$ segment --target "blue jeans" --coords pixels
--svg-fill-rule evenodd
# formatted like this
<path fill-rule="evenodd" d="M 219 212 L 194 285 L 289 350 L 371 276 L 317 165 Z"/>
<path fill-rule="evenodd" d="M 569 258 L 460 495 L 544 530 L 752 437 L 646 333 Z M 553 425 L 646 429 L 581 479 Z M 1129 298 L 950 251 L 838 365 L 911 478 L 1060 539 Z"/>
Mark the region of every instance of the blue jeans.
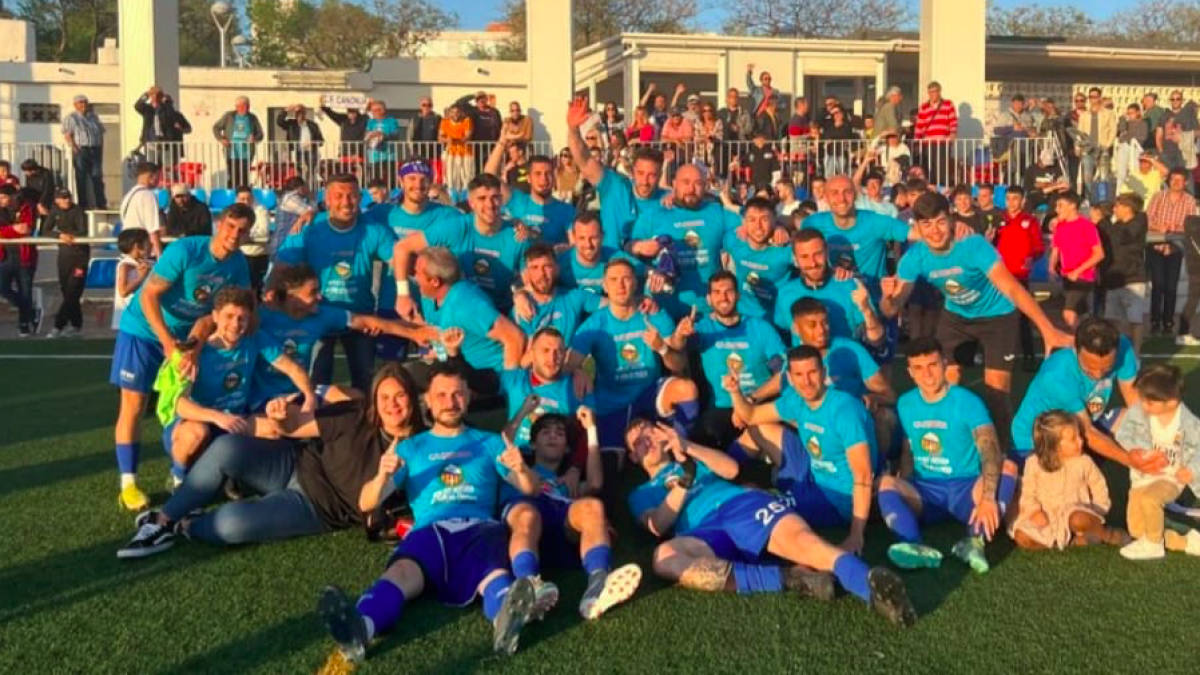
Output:
<path fill-rule="evenodd" d="M 80 148 L 73 156 L 74 172 L 76 183 L 76 193 L 78 202 L 85 210 L 92 209 L 102 209 L 106 207 L 105 187 L 103 182 L 102 161 L 102 146 L 89 146 Z"/>
<path fill-rule="evenodd" d="M 1160 326 L 1173 329 L 1174 325 L 1177 292 L 1183 258 L 1183 252 L 1172 242 L 1169 254 L 1160 253 L 1152 243 L 1147 249 L 1147 263 L 1151 285 L 1151 300 L 1150 309 L 1152 326 Z"/>
<path fill-rule="evenodd" d="M 215 439 L 188 472 L 186 478 L 162 509 L 163 514 L 174 523 L 193 510 L 204 507 L 223 495 L 223 485 L 226 479 L 235 480 L 245 489 L 262 496 L 223 505 L 193 520 L 188 531 L 190 537 L 214 544 L 229 545 L 277 540 L 322 533 L 326 527 L 301 487 L 295 469 L 297 448 L 291 441 L 269 440 L 225 434 Z"/>
<path fill-rule="evenodd" d="M 33 284 L 35 271 L 34 267 L 21 266 L 16 246 L 10 246 L 7 252 L 6 258 L 0 262 L 0 296 L 17 308 L 19 316 L 18 320 L 21 327 L 27 327 L 32 323 L 34 316 L 33 299 Z"/>
<path fill-rule="evenodd" d="M 311 380 L 314 385 L 332 384 L 335 344 L 340 341 L 347 357 L 353 388 L 368 394 L 373 373 L 375 352 L 375 339 L 358 331 L 349 330 L 339 334 L 323 338 L 317 343 L 313 359 Z"/>

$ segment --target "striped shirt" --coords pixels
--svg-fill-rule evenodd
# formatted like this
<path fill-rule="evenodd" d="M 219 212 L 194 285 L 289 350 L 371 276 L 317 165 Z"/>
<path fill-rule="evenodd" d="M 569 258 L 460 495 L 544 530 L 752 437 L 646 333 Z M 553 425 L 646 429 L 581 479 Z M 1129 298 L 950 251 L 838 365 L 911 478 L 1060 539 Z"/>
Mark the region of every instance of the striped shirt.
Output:
<path fill-rule="evenodd" d="M 1183 225 L 1186 217 L 1200 214 L 1195 198 L 1186 192 L 1177 197 L 1169 190 L 1161 190 L 1152 198 L 1146 211 L 1151 232 L 1167 234 L 1183 232 Z"/>
<path fill-rule="evenodd" d="M 943 140 L 952 139 L 956 136 L 958 122 L 954 104 L 946 99 L 942 99 L 936 106 L 927 101 L 919 106 L 918 117 L 914 130 L 915 138 L 921 140 Z"/>
<path fill-rule="evenodd" d="M 62 134 L 72 134 L 75 145 L 82 147 L 93 147 L 102 145 L 103 137 L 105 130 L 103 125 L 94 114 L 82 114 L 77 111 L 67 116 L 62 122 Z"/>

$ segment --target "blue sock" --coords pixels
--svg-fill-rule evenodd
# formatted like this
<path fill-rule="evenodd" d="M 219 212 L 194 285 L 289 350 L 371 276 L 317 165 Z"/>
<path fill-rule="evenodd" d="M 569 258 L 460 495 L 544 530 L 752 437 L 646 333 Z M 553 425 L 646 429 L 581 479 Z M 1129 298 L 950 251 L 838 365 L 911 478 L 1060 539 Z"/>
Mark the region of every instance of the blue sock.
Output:
<path fill-rule="evenodd" d="M 514 580 L 511 575 L 505 573 L 491 580 L 485 587 L 483 593 L 483 607 L 485 616 L 489 621 L 494 619 L 499 612 L 505 596 L 508 592 Z"/>
<path fill-rule="evenodd" d="M 843 589 L 866 602 L 870 602 L 870 592 L 868 580 L 868 574 L 870 569 L 867 564 L 857 557 L 846 552 L 836 559 L 832 571 Z"/>
<path fill-rule="evenodd" d="M 183 481 L 187 474 L 187 468 L 185 465 L 172 461 L 171 475 L 181 481 Z"/>
<path fill-rule="evenodd" d="M 751 458 L 742 444 L 738 441 L 733 441 L 726 450 L 726 454 L 740 465 L 750 462 Z"/>
<path fill-rule="evenodd" d="M 694 427 L 699 415 L 700 409 L 699 401 L 695 400 L 690 400 L 676 403 L 673 415 L 673 425 L 678 432 L 683 438 L 687 438 Z"/>
<path fill-rule="evenodd" d="M 886 524 L 902 542 L 920 543 L 921 537 L 919 526 L 916 517 L 911 509 L 898 491 L 892 490 L 883 490 L 878 493 L 878 503 Z"/>
<path fill-rule="evenodd" d="M 1007 510 L 1012 501 L 1016 489 L 1018 484 L 1018 480 L 1016 476 L 1002 473 L 1000 478 L 998 490 L 997 503 L 1001 520 L 1003 520 Z"/>
<path fill-rule="evenodd" d="M 134 474 L 137 470 L 140 447 L 140 443 L 116 443 L 115 448 L 119 472 L 124 474 L 127 473 Z"/>
<path fill-rule="evenodd" d="M 733 563 L 732 571 L 738 594 L 767 593 L 776 593 L 783 590 L 782 568 L 774 565 L 764 565 L 741 563 Z"/>
<path fill-rule="evenodd" d="M 519 552 L 513 558 L 511 564 L 513 575 L 518 578 L 537 576 L 540 572 L 540 565 L 537 555 L 532 551 L 527 549 Z"/>
<path fill-rule="evenodd" d="M 611 569 L 611 546 L 601 544 L 591 547 L 583 556 L 582 562 L 585 572 L 589 575 L 597 571 L 607 571 Z"/>
<path fill-rule="evenodd" d="M 360 597 L 356 606 L 361 615 L 370 619 L 374 627 L 374 634 L 379 634 L 384 632 L 394 625 L 400 615 L 406 600 L 403 590 L 387 579 L 379 579 L 366 591 Z"/>

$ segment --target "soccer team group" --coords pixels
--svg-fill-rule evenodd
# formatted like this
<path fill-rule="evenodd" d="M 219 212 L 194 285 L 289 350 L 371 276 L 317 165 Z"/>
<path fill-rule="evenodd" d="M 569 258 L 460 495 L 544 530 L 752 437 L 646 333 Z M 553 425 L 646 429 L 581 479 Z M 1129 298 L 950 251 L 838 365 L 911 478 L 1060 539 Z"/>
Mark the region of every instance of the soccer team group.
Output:
<path fill-rule="evenodd" d="M 922 526 L 951 519 L 962 524 L 963 536 L 950 552 L 979 574 L 990 569 L 984 545 L 1003 532 L 1031 550 L 1110 543 L 1131 559 L 1162 557 L 1166 548 L 1200 555 L 1200 533 L 1164 531 L 1164 508 L 1197 480 L 1200 423 L 1181 403 L 1181 374 L 1173 365 L 1140 366 L 1129 342 L 1106 319 L 1086 318 L 1070 335 L 1056 328 L 986 240 L 953 220 L 946 198 L 921 186 L 900 220 L 855 208 L 856 189 L 849 177 L 828 178 L 825 211 L 783 219 L 767 199 L 752 198 L 735 212 L 706 192 L 707 178 L 692 164 L 676 168 L 671 191 L 660 188 L 662 156 L 642 150 L 627 178 L 591 159 L 579 131 L 588 111 L 578 100 L 568 115 L 570 151 L 599 196 L 599 212 L 579 212 L 551 197 L 552 159 L 531 159 L 526 193 L 494 177 L 505 140 L 469 187 L 467 212 L 429 201 L 430 168 L 418 159 L 401 166 L 402 201 L 360 213 L 356 178 L 336 175 L 326 183 L 326 210 L 279 245 L 262 294 L 252 292 L 242 245 L 255 213 L 237 204 L 222 213 L 213 235 L 169 243 L 121 317 L 110 378 L 122 394 L 115 436 L 123 507 L 137 512 L 136 535 L 117 555 L 136 559 L 166 550 L 181 537 L 218 544 L 261 542 L 355 527 L 395 532 L 400 539 L 380 578 L 355 600 L 333 585 L 320 592 L 317 608 L 346 659 L 361 660 L 371 641 L 397 623 L 405 605 L 427 591 L 445 604 L 467 605 L 480 595 L 498 653 L 515 652 L 522 628 L 554 607 L 559 590 L 540 575 L 542 567 L 582 569 L 588 581 L 578 611 L 590 621 L 635 595 L 643 573 L 634 563 L 613 568 L 610 514 L 623 499 L 636 523 L 661 541 L 653 553 L 653 573 L 689 589 L 743 593 L 792 592 L 827 601 L 844 591 L 898 626 L 918 619 L 897 571 L 940 566 L 944 552 L 921 541 Z M 173 469 L 174 494 L 156 511 L 136 483 L 141 414 L 153 389 Z M 946 298 L 935 336 L 913 337 L 902 351 L 915 388 L 898 397 L 890 381 L 900 314 L 933 286 Z M 1014 414 L 1010 392 L 1021 314 L 1038 328 L 1049 353 Z M 1131 468 L 1127 532 L 1105 525 L 1111 503 L 1104 478 L 1085 450 Z M 872 566 L 859 557 L 873 508 L 892 532 L 888 566 Z M 500 434 L 472 428 L 463 417 L 491 401 L 506 404 L 509 421 Z M 977 348 L 983 351 L 983 397 L 957 384 Z M 352 386 L 330 386 L 337 343 L 346 354 Z M 411 508 L 411 522 L 391 523 L 397 503 Z M 1121 389 L 1124 411 L 1107 410 L 1114 386 Z M 813 528 L 845 532 L 841 542 L 826 542 Z"/>

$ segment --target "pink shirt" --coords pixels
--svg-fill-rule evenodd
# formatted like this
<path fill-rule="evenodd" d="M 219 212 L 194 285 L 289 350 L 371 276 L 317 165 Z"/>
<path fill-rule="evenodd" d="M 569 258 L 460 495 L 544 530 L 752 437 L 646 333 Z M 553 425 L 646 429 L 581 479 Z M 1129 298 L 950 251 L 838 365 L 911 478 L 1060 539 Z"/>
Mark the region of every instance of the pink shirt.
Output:
<path fill-rule="evenodd" d="M 1093 248 L 1101 243 L 1096 226 L 1087 218 L 1080 216 L 1073 220 L 1058 223 L 1052 236 L 1052 246 L 1059 251 L 1061 272 L 1064 276 L 1082 264 L 1091 256 Z M 1080 275 L 1079 281 L 1094 282 L 1096 278 L 1096 267 L 1094 266 Z"/>

